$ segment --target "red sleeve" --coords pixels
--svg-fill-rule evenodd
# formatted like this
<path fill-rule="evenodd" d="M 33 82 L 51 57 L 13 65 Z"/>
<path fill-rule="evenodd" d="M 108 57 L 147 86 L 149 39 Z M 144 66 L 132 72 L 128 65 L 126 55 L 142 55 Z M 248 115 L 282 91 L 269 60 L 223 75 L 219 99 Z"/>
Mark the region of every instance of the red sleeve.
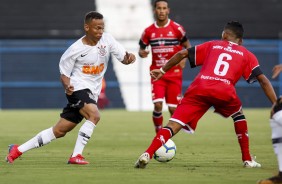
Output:
<path fill-rule="evenodd" d="M 210 48 L 212 44 L 211 40 L 210 42 L 206 42 L 202 44 L 196 46 L 189 49 L 188 48 L 189 55 L 188 53 L 188 57 L 190 64 L 191 68 L 202 65 L 204 62 L 208 54 L 209 48 Z"/>
<path fill-rule="evenodd" d="M 247 56 L 246 58 L 247 62 L 246 60 L 247 65 L 243 73 L 243 75 L 244 79 L 248 81 L 250 83 L 254 82 L 255 80 L 256 82 L 256 76 L 260 75 L 261 73 L 262 75 L 262 72 L 259 67 L 259 63 L 255 55 L 252 53 L 248 51 L 246 52 Z"/>
<path fill-rule="evenodd" d="M 184 27 L 179 24 L 175 22 L 173 22 L 172 26 L 176 34 L 177 39 L 181 42 L 179 43 L 182 43 L 186 41 L 187 41 L 186 31 L 185 31 Z"/>
<path fill-rule="evenodd" d="M 144 32 L 143 32 L 139 42 L 140 47 L 144 49 L 149 45 L 149 38 L 148 34 L 149 36 L 148 31 L 149 30 L 145 29 Z"/>
<path fill-rule="evenodd" d="M 179 40 L 182 41 L 185 37 L 187 41 L 186 34 L 186 32 L 184 28 L 180 25 L 177 27 L 178 36 L 177 34 Z"/>

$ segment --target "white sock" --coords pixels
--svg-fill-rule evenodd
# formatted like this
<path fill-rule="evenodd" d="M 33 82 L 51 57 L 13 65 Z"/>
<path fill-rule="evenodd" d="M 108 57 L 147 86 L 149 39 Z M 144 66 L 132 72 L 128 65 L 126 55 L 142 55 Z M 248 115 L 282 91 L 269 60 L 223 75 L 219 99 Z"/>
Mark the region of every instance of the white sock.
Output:
<path fill-rule="evenodd" d="M 49 143 L 56 138 L 53 132 L 53 127 L 46 129 L 37 134 L 37 135 L 28 141 L 18 147 L 18 150 L 23 153 L 34 148 L 36 148 L 40 147 Z"/>
<path fill-rule="evenodd" d="M 275 154 L 276 154 L 279 168 L 279 171 L 282 171 L 282 127 L 281 122 L 278 122 L 273 119 L 271 119 L 270 122 L 272 130 L 272 135 L 273 147 Z"/>
<path fill-rule="evenodd" d="M 82 155 L 83 150 L 85 146 L 89 140 L 96 126 L 95 124 L 88 120 L 86 120 L 86 121 L 81 127 L 78 133 L 78 135 L 74 150 L 72 156 L 73 157 L 77 156 L 78 154 Z"/>
<path fill-rule="evenodd" d="M 277 143 L 279 144 L 273 144 L 274 151 L 277 157 L 278 164 L 279 170 L 280 171 L 282 171 L 282 143 Z"/>

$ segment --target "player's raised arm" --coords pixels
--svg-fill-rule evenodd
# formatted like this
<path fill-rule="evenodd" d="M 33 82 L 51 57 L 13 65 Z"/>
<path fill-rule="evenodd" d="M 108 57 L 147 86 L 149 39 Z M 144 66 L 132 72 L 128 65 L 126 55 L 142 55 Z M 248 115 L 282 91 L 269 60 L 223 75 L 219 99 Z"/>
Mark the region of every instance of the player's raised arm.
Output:
<path fill-rule="evenodd" d="M 187 39 L 186 41 L 181 44 L 185 49 L 191 48 L 191 45 L 189 40 Z M 188 58 L 186 58 L 182 59 L 182 60 L 179 64 L 179 65 L 182 69 L 185 68 L 186 63 L 187 59 Z"/>
<path fill-rule="evenodd" d="M 183 50 L 182 50 L 177 53 L 170 59 L 169 60 L 164 66 L 159 69 L 155 69 L 150 72 L 150 74 L 153 78 L 157 80 L 161 78 L 166 72 L 167 71 L 174 66 L 180 63 L 183 59 L 188 57 L 188 51 L 189 50 L 185 49 Z"/>
<path fill-rule="evenodd" d="M 188 57 L 188 51 L 189 50 L 185 49 L 183 50 L 182 50 L 177 53 L 170 59 L 169 60 L 161 69 L 165 72 L 167 71 L 174 66 L 178 64 L 179 64 L 179 62 L 183 61 L 181 60 Z"/>
<path fill-rule="evenodd" d="M 273 105 L 276 101 L 277 97 L 272 85 L 271 84 L 267 77 L 263 74 L 261 74 L 256 77 L 265 94 L 272 103 Z"/>

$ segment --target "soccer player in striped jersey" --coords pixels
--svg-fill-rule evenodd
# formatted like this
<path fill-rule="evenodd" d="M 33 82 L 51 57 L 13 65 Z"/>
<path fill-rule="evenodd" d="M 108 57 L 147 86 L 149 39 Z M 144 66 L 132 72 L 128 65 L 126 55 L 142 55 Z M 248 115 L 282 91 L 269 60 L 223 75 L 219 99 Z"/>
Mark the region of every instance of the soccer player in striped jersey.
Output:
<path fill-rule="evenodd" d="M 74 149 L 72 154 L 68 161 L 69 164 L 86 164 L 90 163 L 83 158 L 82 153 L 100 119 L 100 114 L 96 104 L 101 90 L 103 77 L 106 71 L 111 54 L 115 56 L 120 62 L 127 65 L 133 63 L 135 60 L 135 55 L 129 53 L 108 33 L 104 33 L 104 24 L 103 15 L 97 12 L 92 11 L 85 15 L 84 24 L 85 35 L 79 39 L 68 48 L 62 56 L 60 60 L 59 67 L 61 75 L 61 81 L 65 91 L 68 103 L 60 115 L 61 117 L 58 122 L 54 126 L 44 130 L 39 133 L 34 137 L 21 145 L 10 145 L 9 153 L 6 158 L 7 162 L 11 163 L 26 151 L 43 146 L 58 138 L 63 137 L 70 131 L 74 129 L 85 117 L 85 121 L 80 128 Z"/>
<path fill-rule="evenodd" d="M 154 12 L 156 20 L 154 23 L 145 29 L 142 35 L 139 43 L 140 47 L 139 52 L 139 56 L 142 58 L 148 57 L 149 52 L 146 47 L 151 46 L 152 56 L 152 62 L 149 70 L 158 69 L 161 67 L 176 53 L 184 48 L 188 48 L 191 47 L 189 41 L 186 36 L 186 32 L 182 26 L 173 21 L 168 17 L 170 10 L 168 6 L 168 2 L 165 0 L 156 0 L 154 3 Z M 151 78 L 151 82 L 152 90 L 151 88 L 152 99 L 154 106 L 152 117 L 156 133 L 162 128 L 163 122 L 163 117 L 162 112 L 164 99 L 168 107 L 168 109 L 171 115 L 172 115 L 179 101 L 182 97 L 182 69 L 184 68 L 186 59 L 183 59 L 183 61 L 174 67 L 164 75 L 162 79 L 155 81 Z"/>
<path fill-rule="evenodd" d="M 151 158 L 157 149 L 163 145 L 168 139 L 172 137 L 182 129 L 191 133 L 195 131 L 198 121 L 207 111 L 210 107 L 214 107 L 216 113 L 218 113 L 227 118 L 231 116 L 234 122 L 235 131 L 240 145 L 242 156 L 243 166 L 248 168 L 261 167 L 261 164 L 257 163 L 251 155 L 249 149 L 249 138 L 248 134 L 247 121 L 242 110 L 242 105 L 240 100 L 236 93 L 235 85 L 242 76 L 248 83 L 252 83 L 257 80 L 266 95 L 273 105 L 277 98 L 273 88 L 269 80 L 263 73 L 260 67 L 257 59 L 255 55 L 242 46 L 244 29 L 241 23 L 233 21 L 226 24 L 222 33 L 222 40 L 209 41 L 191 48 L 180 51 L 171 58 L 162 68 L 151 71 L 151 76 L 157 80 L 174 66 L 178 64 L 183 58 L 188 58 L 191 67 L 202 66 L 200 71 L 194 80 L 188 88 L 183 98 L 177 107 L 174 113 L 166 126 L 159 131 L 146 151 L 140 156 L 135 165 L 136 168 L 145 168 Z"/>

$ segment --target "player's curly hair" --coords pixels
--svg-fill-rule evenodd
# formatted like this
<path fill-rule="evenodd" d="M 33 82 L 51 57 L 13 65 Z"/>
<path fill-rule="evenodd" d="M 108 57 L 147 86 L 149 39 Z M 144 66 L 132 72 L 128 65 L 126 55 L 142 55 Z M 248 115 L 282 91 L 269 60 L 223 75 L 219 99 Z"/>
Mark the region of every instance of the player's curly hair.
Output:
<path fill-rule="evenodd" d="M 157 3 L 160 2 L 164 2 L 168 3 L 168 0 L 155 0 L 154 3 L 154 8 L 156 8 Z"/>
<path fill-rule="evenodd" d="M 233 34 L 238 38 L 243 38 L 244 30 L 243 26 L 240 22 L 236 21 L 231 21 L 229 22 L 225 25 L 224 30 L 228 30 L 232 31 Z"/>
<path fill-rule="evenodd" d="M 95 11 L 91 11 L 87 13 L 86 13 L 84 21 L 86 23 L 90 22 L 92 19 L 103 19 L 103 15 L 100 13 Z"/>

